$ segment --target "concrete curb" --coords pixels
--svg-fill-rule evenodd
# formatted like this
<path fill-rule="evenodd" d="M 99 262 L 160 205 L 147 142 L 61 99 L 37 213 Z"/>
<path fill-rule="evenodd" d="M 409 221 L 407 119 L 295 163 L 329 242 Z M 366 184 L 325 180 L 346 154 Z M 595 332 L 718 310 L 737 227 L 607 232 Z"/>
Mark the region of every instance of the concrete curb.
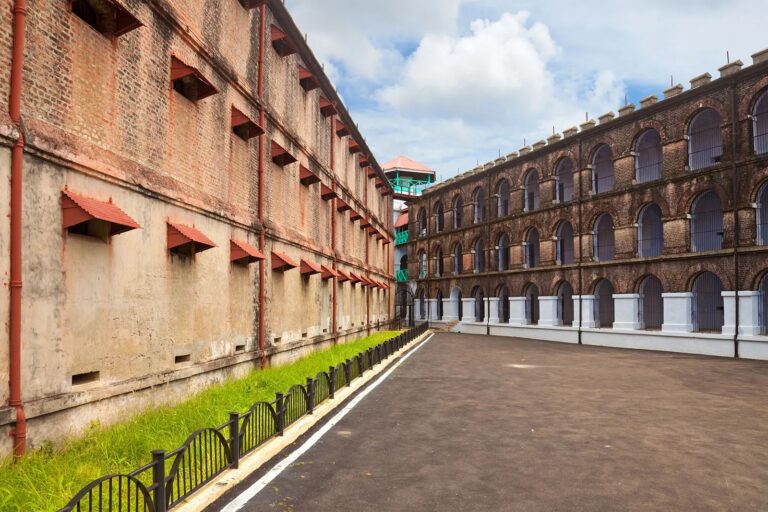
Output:
<path fill-rule="evenodd" d="M 368 372 L 364 373 L 362 377 L 354 380 L 351 386 L 344 387 L 335 393 L 335 398 L 327 400 L 314 409 L 314 414 L 306 415 L 285 429 L 283 436 L 274 438 L 240 460 L 239 468 L 235 470 L 227 470 L 173 509 L 182 512 L 200 512 L 273 459 L 277 455 L 304 435 L 326 416 L 331 413 L 363 387 L 387 369 L 402 356 L 421 344 L 434 331 L 427 331 Z"/>

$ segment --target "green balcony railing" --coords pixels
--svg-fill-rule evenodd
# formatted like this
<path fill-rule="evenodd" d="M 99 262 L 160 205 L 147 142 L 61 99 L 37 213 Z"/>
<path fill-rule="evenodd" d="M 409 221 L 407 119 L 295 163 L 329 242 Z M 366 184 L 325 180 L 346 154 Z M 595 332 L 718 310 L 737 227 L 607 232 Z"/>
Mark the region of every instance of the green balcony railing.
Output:
<path fill-rule="evenodd" d="M 400 177 L 398 176 L 389 180 L 393 188 L 395 193 L 397 193 L 414 196 L 420 196 L 427 187 L 433 183 L 433 180 L 429 179 L 425 179 L 419 180 L 410 178 Z"/>
<path fill-rule="evenodd" d="M 406 230 L 399 232 L 396 233 L 395 242 L 397 246 L 402 245 L 408 242 L 409 236 L 409 232 Z"/>
<path fill-rule="evenodd" d="M 408 270 L 406 269 L 401 269 L 396 272 L 396 281 L 399 283 L 403 283 L 408 281 Z"/>

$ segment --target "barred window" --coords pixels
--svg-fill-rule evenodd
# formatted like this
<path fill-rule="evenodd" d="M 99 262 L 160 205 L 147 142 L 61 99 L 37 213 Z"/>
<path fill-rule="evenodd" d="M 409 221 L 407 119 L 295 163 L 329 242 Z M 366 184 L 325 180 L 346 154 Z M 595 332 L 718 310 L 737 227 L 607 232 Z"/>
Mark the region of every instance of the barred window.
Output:
<path fill-rule="evenodd" d="M 662 213 L 660 207 L 653 203 L 646 206 L 641 210 L 638 221 L 638 255 L 641 257 L 652 257 L 661 256 L 663 249 L 663 234 Z"/>
<path fill-rule="evenodd" d="M 509 321 L 510 313 L 510 307 L 509 298 L 510 296 L 508 288 L 504 285 L 499 288 L 498 295 L 498 315 L 500 323 L 506 323 Z"/>
<path fill-rule="evenodd" d="M 438 247 L 435 252 L 435 266 L 436 276 L 442 276 L 444 271 L 443 254 L 442 248 Z"/>
<path fill-rule="evenodd" d="M 420 212 L 419 210 L 418 223 L 419 237 L 424 237 L 427 233 L 427 212 L 425 208 L 421 208 Z"/>
<path fill-rule="evenodd" d="M 593 171 L 592 175 L 593 183 L 593 192 L 597 194 L 612 190 L 614 186 L 614 168 L 612 151 L 608 145 L 604 144 L 596 151 L 592 161 Z"/>
<path fill-rule="evenodd" d="M 419 273 L 419 279 L 423 279 L 427 277 L 427 257 L 426 252 L 420 251 L 418 255 Z"/>
<path fill-rule="evenodd" d="M 574 187 L 573 166 L 573 162 L 568 158 L 563 158 L 558 164 L 555 171 L 556 187 L 556 199 L 561 203 L 567 202 L 572 200 Z"/>
<path fill-rule="evenodd" d="M 689 127 L 688 135 L 689 137 L 688 145 L 689 149 L 689 170 L 695 170 L 702 169 L 716 164 L 720 162 L 723 155 L 721 125 L 721 116 L 716 110 L 708 108 L 696 115 Z"/>
<path fill-rule="evenodd" d="M 504 217 L 510 214 L 509 208 L 510 196 L 509 184 L 506 179 L 502 179 L 497 185 L 496 191 L 497 197 L 497 213 L 498 217 Z"/>
<path fill-rule="evenodd" d="M 596 304 L 595 310 L 597 327 L 602 328 L 611 328 L 615 319 L 614 302 L 613 296 L 614 292 L 614 286 L 606 279 L 601 279 L 598 283 L 595 289 Z"/>
<path fill-rule="evenodd" d="M 528 324 L 533 325 L 537 325 L 539 321 L 539 292 L 538 287 L 534 284 L 529 284 L 525 289 L 525 313 Z"/>
<path fill-rule="evenodd" d="M 479 273 L 485 271 L 485 249 L 484 244 L 482 239 L 478 239 L 475 243 L 474 248 L 474 259 L 473 263 L 474 265 L 473 269 L 475 273 Z"/>
<path fill-rule="evenodd" d="M 454 221 L 454 228 L 458 229 L 462 227 L 463 213 L 463 200 L 461 196 L 456 196 L 453 207 Z"/>
<path fill-rule="evenodd" d="M 476 225 L 485 221 L 486 209 L 486 195 L 484 189 L 478 187 L 475 191 L 473 196 L 474 204 L 473 220 Z"/>
<path fill-rule="evenodd" d="M 460 275 L 463 271 L 463 253 L 461 244 L 457 243 L 454 247 L 453 253 L 454 265 L 454 275 Z"/>
<path fill-rule="evenodd" d="M 755 107 L 753 115 L 754 145 L 755 154 L 763 154 L 768 153 L 768 91 L 764 91 L 759 99 Z"/>
<path fill-rule="evenodd" d="M 636 147 L 636 181 L 639 183 L 653 181 L 661 178 L 662 170 L 662 148 L 660 134 L 654 129 L 649 129 L 642 133 L 637 142 Z"/>
<path fill-rule="evenodd" d="M 510 242 L 508 234 L 502 234 L 499 239 L 498 244 L 497 255 L 498 271 L 505 271 L 510 269 Z"/>
<path fill-rule="evenodd" d="M 436 295 L 436 305 L 437 311 L 436 320 L 442 320 L 444 312 L 443 309 L 444 305 L 443 304 L 443 297 L 442 293 L 439 289 Z"/>
<path fill-rule="evenodd" d="M 662 295 L 663 291 L 661 281 L 656 277 L 651 275 L 646 277 L 642 282 L 640 286 L 640 293 L 641 297 L 640 306 L 641 306 L 640 317 L 642 329 L 649 330 L 660 330 L 663 323 L 663 302 Z"/>
<path fill-rule="evenodd" d="M 768 182 L 762 186 L 762 187 L 758 194 L 756 203 L 757 207 L 756 213 L 757 225 L 757 241 L 759 245 L 768 245 Z M 766 311 L 766 315 L 768 315 L 768 311 Z"/>
<path fill-rule="evenodd" d="M 540 262 L 540 242 L 539 233 L 536 228 L 531 228 L 528 232 L 525 243 L 525 262 L 528 268 L 534 268 L 539 266 Z"/>
<path fill-rule="evenodd" d="M 697 332 L 720 332 L 724 324 L 724 302 L 722 296 L 723 287 L 720 278 L 716 275 L 710 272 L 704 272 L 695 278 L 693 286 L 693 316 L 694 330 Z"/>
<path fill-rule="evenodd" d="M 527 173 L 524 185 L 524 207 L 526 211 L 532 211 L 538 209 L 540 205 L 540 197 L 539 174 L 534 168 Z"/>
<path fill-rule="evenodd" d="M 572 326 L 574 319 L 573 288 L 566 280 L 559 285 L 557 293 L 558 301 L 558 318 L 563 326 Z"/>
<path fill-rule="evenodd" d="M 614 259 L 615 253 L 615 245 L 613 224 L 612 217 L 608 214 L 602 214 L 596 221 L 593 233 L 593 255 L 599 261 L 609 261 Z"/>
<path fill-rule="evenodd" d="M 562 221 L 557 227 L 556 242 L 557 262 L 562 265 L 571 264 L 574 262 L 574 236 L 571 224 L 567 221 Z"/>
<path fill-rule="evenodd" d="M 723 213 L 721 203 L 719 197 L 712 191 L 708 191 L 699 196 L 694 203 L 691 214 L 691 228 L 692 252 L 700 252 L 718 250 L 722 249 L 724 236 L 723 223 Z"/>
<path fill-rule="evenodd" d="M 436 232 L 442 232 L 444 229 L 444 211 L 443 207 L 442 202 L 438 202 L 434 208 L 435 224 L 435 228 Z"/>

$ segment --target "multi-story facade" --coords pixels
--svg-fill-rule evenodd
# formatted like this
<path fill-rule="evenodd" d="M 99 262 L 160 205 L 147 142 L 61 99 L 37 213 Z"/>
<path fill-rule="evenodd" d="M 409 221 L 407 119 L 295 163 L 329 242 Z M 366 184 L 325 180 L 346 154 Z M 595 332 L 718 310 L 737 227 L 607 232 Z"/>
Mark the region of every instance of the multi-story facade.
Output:
<path fill-rule="evenodd" d="M 716 81 L 708 73 L 694 79 L 688 92 L 680 85 L 667 89 L 661 102 L 654 96 L 641 100 L 641 109 L 631 105 L 588 122 L 428 189 L 410 208 L 409 261 L 413 275 L 418 275 L 417 314 L 442 322 L 459 322 L 458 330 L 538 339 L 754 358 L 768 358 L 767 314 L 768 278 L 768 50 L 754 55 L 750 67 L 736 61 L 723 66 Z"/>
<path fill-rule="evenodd" d="M 97 420 L 105 424 L 152 404 L 172 402 L 201 387 L 275 359 L 291 358 L 316 346 L 363 335 L 387 323 L 392 310 L 392 189 L 357 128 L 284 6 L 279 0 L 146 0 L 8 0 L 0 18 L 0 98 L 11 98 L 10 112 L 0 111 L 1 216 L 12 220 L 0 224 L 0 261 L 12 293 L 0 295 L 0 313 L 9 319 L 6 342 L 0 344 L 0 456 L 11 452 L 11 443 L 54 441 Z"/>

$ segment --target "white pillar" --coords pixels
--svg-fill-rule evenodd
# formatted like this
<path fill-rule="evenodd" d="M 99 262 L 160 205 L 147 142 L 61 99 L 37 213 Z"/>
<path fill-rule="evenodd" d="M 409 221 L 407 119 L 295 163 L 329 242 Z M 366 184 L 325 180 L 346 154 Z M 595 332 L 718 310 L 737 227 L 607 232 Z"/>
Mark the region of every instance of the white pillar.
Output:
<path fill-rule="evenodd" d="M 463 308 L 463 316 L 461 320 L 463 322 L 475 322 L 476 319 L 475 314 L 475 298 L 462 298 Z"/>
<path fill-rule="evenodd" d="M 429 319 L 432 320 L 438 320 L 438 310 L 437 303 L 438 299 L 427 299 L 428 305 L 428 309 Z"/>
<path fill-rule="evenodd" d="M 458 300 L 448 298 L 443 300 L 443 321 L 449 322 L 459 320 L 458 313 Z"/>
<path fill-rule="evenodd" d="M 487 313 L 488 323 L 493 324 L 497 324 L 500 322 L 499 313 L 499 298 L 495 297 L 490 297 L 487 301 Z"/>
<path fill-rule="evenodd" d="M 750 336 L 754 336 L 762 334 L 760 322 L 760 305 L 761 293 L 758 291 L 738 291 L 739 316 L 739 335 Z M 736 327 L 735 323 L 736 315 L 736 292 L 730 291 L 722 291 L 722 295 L 724 303 L 724 324 L 722 334 L 734 336 Z"/>
<path fill-rule="evenodd" d="M 539 296 L 539 320 L 538 325 L 543 326 L 558 326 L 562 324 L 562 322 L 558 314 L 558 306 L 559 296 Z"/>
<path fill-rule="evenodd" d="M 415 299 L 414 302 L 414 307 L 415 309 L 414 314 L 414 318 L 417 320 L 424 320 L 421 315 L 422 310 L 421 303 L 421 299 Z"/>
<path fill-rule="evenodd" d="M 581 312 L 581 328 L 597 328 L 595 310 L 596 296 L 592 295 L 573 295 L 574 307 L 574 321 L 573 326 L 578 328 L 580 319 L 579 312 Z"/>
<path fill-rule="evenodd" d="M 640 318 L 641 294 L 613 294 L 614 301 L 615 319 L 613 326 L 614 329 L 630 330 L 641 330 Z"/>
<path fill-rule="evenodd" d="M 510 305 L 510 315 L 509 324 L 519 326 L 528 325 L 528 321 L 526 313 L 526 297 L 509 297 Z"/>
<path fill-rule="evenodd" d="M 693 332 L 694 329 L 692 316 L 693 306 L 693 292 L 678 292 L 676 293 L 662 293 L 663 301 L 664 321 L 662 328 L 662 332 Z"/>

